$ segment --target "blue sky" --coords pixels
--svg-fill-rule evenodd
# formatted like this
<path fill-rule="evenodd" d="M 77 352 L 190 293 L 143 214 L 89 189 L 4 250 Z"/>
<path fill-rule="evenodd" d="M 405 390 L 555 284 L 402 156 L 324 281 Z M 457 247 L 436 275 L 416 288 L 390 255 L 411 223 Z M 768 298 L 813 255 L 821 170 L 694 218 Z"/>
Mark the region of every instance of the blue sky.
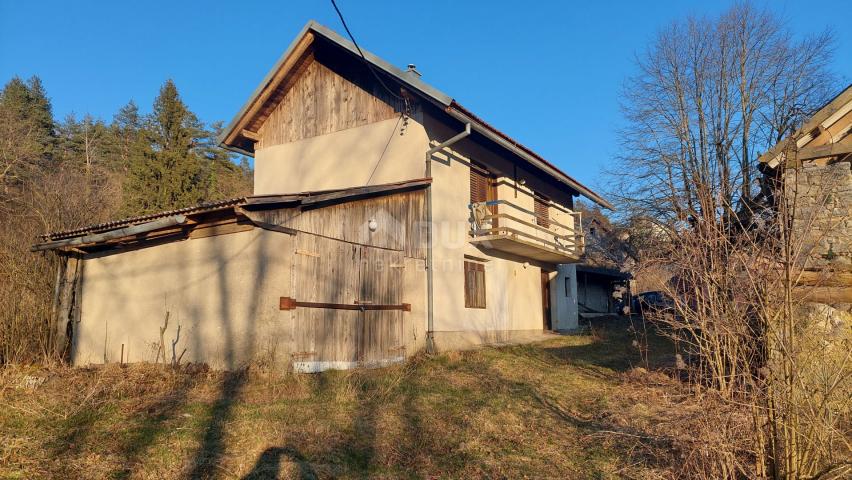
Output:
<path fill-rule="evenodd" d="M 442 1 L 415 2 L 339 0 L 339 5 L 361 46 L 399 66 L 415 62 L 426 80 L 513 137 L 526 144 L 583 182 L 599 188 L 607 182 L 599 173 L 618 152 L 617 130 L 622 126 L 618 94 L 625 77 L 634 72 L 634 59 L 661 26 L 687 15 L 714 15 L 729 6 L 728 1 L 582 2 L 550 1 Z M 58 119 L 72 112 L 110 119 L 117 109 L 133 98 L 145 112 L 165 79 L 173 78 L 187 103 L 204 121 L 229 120 L 309 18 L 343 33 L 342 28 L 328 0 L 211 2 L 207 1 L 0 1 L 0 83 L 14 76 L 40 75 L 51 98 Z M 782 0 L 763 3 L 778 13 L 798 35 L 834 28 L 837 38 L 836 73 L 848 84 L 852 79 L 852 1 L 831 2 L 830 6 Z"/>

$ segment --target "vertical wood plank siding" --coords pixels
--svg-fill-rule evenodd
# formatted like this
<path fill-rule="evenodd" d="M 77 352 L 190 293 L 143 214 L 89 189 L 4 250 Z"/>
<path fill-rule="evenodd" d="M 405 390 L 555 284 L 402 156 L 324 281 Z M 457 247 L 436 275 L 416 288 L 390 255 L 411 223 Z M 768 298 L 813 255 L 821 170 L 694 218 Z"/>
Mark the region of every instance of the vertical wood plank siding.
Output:
<path fill-rule="evenodd" d="M 298 300 L 308 302 L 346 304 L 401 304 L 403 297 L 403 257 L 401 252 L 342 242 L 306 233 L 298 233 L 294 258 L 293 290 Z M 324 362 L 377 362 L 404 356 L 404 331 L 405 313 L 399 310 L 370 310 L 364 311 L 327 308 L 312 308 L 302 307 L 293 309 L 293 337 L 295 341 L 296 360 Z M 322 252 L 318 256 L 312 252 Z"/>
<path fill-rule="evenodd" d="M 392 305 L 417 302 L 416 298 L 408 298 L 404 289 L 405 257 L 422 259 L 425 253 L 420 230 L 424 209 L 424 191 L 418 190 L 298 211 L 294 209 L 276 209 L 252 212 L 265 222 L 297 230 L 293 249 L 292 292 L 295 300 L 323 304 L 359 304 Z M 293 360 L 301 365 L 334 365 L 341 367 L 358 363 L 374 364 L 404 359 L 406 355 L 406 333 L 413 330 L 411 313 L 398 310 L 351 310 L 335 308 L 297 307 L 290 311 L 293 345 Z M 371 218 L 378 222 L 376 232 L 369 232 L 368 223 Z"/>
<path fill-rule="evenodd" d="M 353 243 L 394 250 L 402 251 L 405 257 L 425 259 L 425 237 L 423 233 L 425 205 L 425 193 L 419 190 L 354 201 L 318 208 L 313 208 L 301 211 L 293 209 L 277 209 L 256 212 L 257 216 L 267 223 Z M 375 220 L 378 227 L 375 232 L 370 231 L 368 225 L 371 219 Z"/>
<path fill-rule="evenodd" d="M 280 102 L 258 128 L 259 140 L 255 145 L 256 149 L 282 144 L 393 118 L 396 114 L 392 106 L 363 88 L 339 75 L 318 61 L 311 59 L 300 75 L 294 80 Z"/>

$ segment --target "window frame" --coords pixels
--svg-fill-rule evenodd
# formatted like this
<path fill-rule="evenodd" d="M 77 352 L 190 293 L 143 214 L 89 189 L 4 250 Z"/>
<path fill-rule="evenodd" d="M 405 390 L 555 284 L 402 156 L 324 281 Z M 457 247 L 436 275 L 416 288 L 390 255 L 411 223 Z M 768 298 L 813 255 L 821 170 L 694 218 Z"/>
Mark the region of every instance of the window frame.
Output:
<path fill-rule="evenodd" d="M 464 292 L 465 308 L 487 309 L 487 294 L 485 268 L 483 263 L 472 261 L 464 259 Z M 481 291 L 477 291 L 477 285 L 481 285 Z M 477 278 L 482 279 L 477 283 Z"/>

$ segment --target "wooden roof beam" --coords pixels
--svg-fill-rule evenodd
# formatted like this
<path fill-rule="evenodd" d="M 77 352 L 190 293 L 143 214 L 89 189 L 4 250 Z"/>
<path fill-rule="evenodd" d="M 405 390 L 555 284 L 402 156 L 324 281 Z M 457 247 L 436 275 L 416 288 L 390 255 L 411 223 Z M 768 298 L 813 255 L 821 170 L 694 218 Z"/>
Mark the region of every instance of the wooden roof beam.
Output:
<path fill-rule="evenodd" d="M 241 135 L 246 138 L 255 142 L 260 141 L 260 137 L 259 133 L 251 131 L 247 129 L 243 129 L 241 132 Z"/>
<path fill-rule="evenodd" d="M 818 146 L 801 148 L 797 153 L 797 160 L 801 161 L 833 156 L 843 155 L 852 153 L 852 141 L 841 141 L 843 142 Z"/>

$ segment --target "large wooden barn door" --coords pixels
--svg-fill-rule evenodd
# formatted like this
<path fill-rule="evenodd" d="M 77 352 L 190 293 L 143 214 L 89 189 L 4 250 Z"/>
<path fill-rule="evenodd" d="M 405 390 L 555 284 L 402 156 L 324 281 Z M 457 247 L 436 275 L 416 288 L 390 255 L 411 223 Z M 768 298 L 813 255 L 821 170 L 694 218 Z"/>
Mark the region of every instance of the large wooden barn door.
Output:
<path fill-rule="evenodd" d="M 294 367 L 297 371 L 319 371 L 331 368 L 350 368 L 361 364 L 373 365 L 398 361 L 404 359 L 403 334 L 404 312 L 396 308 L 374 309 L 402 305 L 403 260 L 401 252 L 348 243 L 308 234 L 297 234 L 293 271 L 293 337 L 295 342 Z"/>
<path fill-rule="evenodd" d="M 359 275 L 357 266 L 360 258 L 360 246 L 313 235 L 297 234 L 296 239 L 297 248 L 294 255 L 293 288 L 294 298 L 299 301 L 320 304 L 352 304 L 357 300 Z M 359 311 L 327 308 L 294 308 L 293 337 L 295 341 L 294 364 L 299 371 L 316 371 L 332 368 L 345 368 L 348 364 L 358 361 L 353 346 L 359 342 L 360 324 Z"/>

